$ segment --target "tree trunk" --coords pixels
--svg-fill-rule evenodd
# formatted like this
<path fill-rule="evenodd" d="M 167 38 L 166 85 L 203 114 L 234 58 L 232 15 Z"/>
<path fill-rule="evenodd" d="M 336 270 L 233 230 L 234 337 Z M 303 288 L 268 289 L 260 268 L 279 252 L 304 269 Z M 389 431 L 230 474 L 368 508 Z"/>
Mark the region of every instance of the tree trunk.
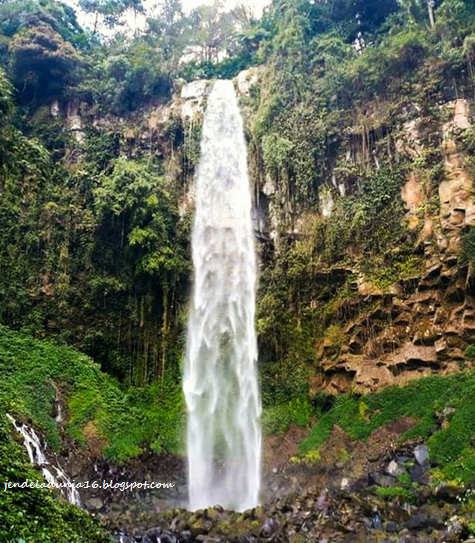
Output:
<path fill-rule="evenodd" d="M 435 22 L 434 7 L 435 3 L 434 0 L 427 0 L 428 9 L 429 15 L 430 26 L 432 29 L 435 28 Z"/>

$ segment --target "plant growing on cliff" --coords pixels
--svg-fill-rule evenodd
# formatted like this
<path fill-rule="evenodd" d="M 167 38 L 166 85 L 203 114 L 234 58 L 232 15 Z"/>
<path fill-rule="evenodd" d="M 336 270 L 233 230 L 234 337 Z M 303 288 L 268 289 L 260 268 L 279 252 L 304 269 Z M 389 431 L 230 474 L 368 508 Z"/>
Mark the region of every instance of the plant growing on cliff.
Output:
<path fill-rule="evenodd" d="M 51 405 L 57 393 L 56 388 L 62 389 L 69 416 L 66 431 L 83 445 L 87 447 L 89 438 L 94 437 L 102 444 L 104 454 L 115 461 L 124 461 L 139 454 L 146 448 L 152 446 L 155 451 L 177 452 L 181 450 L 184 424 L 183 401 L 180 386 L 171 375 L 165 379 L 140 388 L 122 386 L 116 379 L 102 372 L 97 364 L 83 354 L 68 347 L 55 345 L 49 342 L 36 340 L 25 334 L 21 334 L 0 326 L 0 402 L 8 402 L 12 398 L 20 398 L 10 408 L 12 414 L 19 419 L 31 419 L 37 428 L 44 432 L 50 445 L 56 448 L 61 447 L 57 423 L 52 415 Z"/>
<path fill-rule="evenodd" d="M 320 225 L 316 234 L 317 252 L 323 255 L 326 261 L 330 263 L 336 262 L 345 258 L 349 249 L 364 258 L 363 263 L 371 268 L 374 263 L 374 257 L 380 255 L 389 255 L 388 248 L 400 243 L 406 233 L 403 222 L 404 208 L 400 192 L 404 177 L 401 168 L 387 166 L 361 177 L 353 195 L 338 200 L 330 218 Z"/>
<path fill-rule="evenodd" d="M 438 465 L 446 480 L 456 480 L 465 485 L 475 481 L 475 401 L 474 397 L 475 383 L 475 373 L 471 371 L 448 376 L 434 376 L 421 379 L 402 387 L 390 387 L 376 393 L 364 395 L 363 400 L 367 408 L 364 420 L 359 416 L 361 400 L 353 396 L 339 396 L 330 410 L 322 414 L 311 434 L 301 445 L 302 452 L 318 449 L 330 436 L 334 426 L 338 425 L 354 439 L 366 439 L 378 428 L 404 417 L 416 418 L 419 422 L 402 436 L 402 440 L 418 437 L 426 437 L 432 462 Z M 436 414 L 448 406 L 456 408 L 448 426 L 442 428 L 438 427 Z"/>
<path fill-rule="evenodd" d="M 26 30 L 17 34 L 13 39 L 9 48 L 11 59 L 13 79 L 17 87 L 22 89 L 22 93 L 26 95 L 27 100 L 34 98 L 57 98 L 61 96 L 67 86 L 77 81 L 77 71 L 82 61 L 79 55 L 72 45 L 67 42 L 48 25 L 40 25 Z"/>
<path fill-rule="evenodd" d="M 73 543 L 111 543 L 111 539 L 100 525 L 98 521 L 78 507 L 65 503 L 49 490 L 32 488 L 15 488 L 7 491 L 3 490 L 0 502 L 0 541 L 10 542 L 39 543 L 58 543 L 66 541 Z M 12 407 L 1 399 L 0 404 L 0 477 L 2 482 L 22 483 L 27 480 L 31 481 L 42 480 L 42 474 L 34 469 L 29 462 L 21 445 L 16 442 L 13 436 L 13 427 L 3 414 Z"/>
<path fill-rule="evenodd" d="M 469 227 L 467 231 L 462 235 L 461 240 L 461 244 L 460 255 L 462 262 L 469 265 L 471 273 L 473 273 L 473 269 L 475 265 L 475 227 Z"/>

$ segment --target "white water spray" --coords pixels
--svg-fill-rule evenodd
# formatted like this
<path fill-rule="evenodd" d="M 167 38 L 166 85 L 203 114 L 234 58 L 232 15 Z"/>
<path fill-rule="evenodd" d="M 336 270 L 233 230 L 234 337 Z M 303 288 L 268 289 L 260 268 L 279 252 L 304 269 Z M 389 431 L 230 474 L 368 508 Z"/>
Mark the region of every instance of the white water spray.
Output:
<path fill-rule="evenodd" d="M 256 506 L 259 500 L 261 448 L 260 414 L 261 410 L 256 371 L 257 349 L 255 326 L 256 259 L 251 214 L 251 192 L 247 169 L 247 157 L 242 121 L 232 81 L 216 81 L 209 97 L 204 122 L 201 146 L 201 156 L 197 178 L 195 219 L 192 240 L 194 271 L 194 288 L 188 325 L 187 350 L 184 384 L 188 415 L 187 441 L 190 508 L 194 510 L 218 504 L 230 509 L 243 510 Z"/>
<path fill-rule="evenodd" d="M 61 468 L 50 463 L 46 457 L 43 446 L 40 439 L 34 429 L 23 423 L 17 422 L 8 412 L 6 415 L 16 429 L 23 436 L 24 445 L 26 449 L 31 463 L 41 469 L 42 473 L 48 483 L 58 486 L 63 494 L 69 502 L 80 507 L 80 496 L 73 483 Z M 56 475 L 51 472 L 54 471 Z"/>

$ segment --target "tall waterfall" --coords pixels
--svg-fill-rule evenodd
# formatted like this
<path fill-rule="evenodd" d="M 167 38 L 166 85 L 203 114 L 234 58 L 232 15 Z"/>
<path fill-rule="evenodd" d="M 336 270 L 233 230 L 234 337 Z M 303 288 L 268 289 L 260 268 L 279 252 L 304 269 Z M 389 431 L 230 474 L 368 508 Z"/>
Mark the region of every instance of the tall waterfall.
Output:
<path fill-rule="evenodd" d="M 188 415 L 187 442 L 190 506 L 192 510 L 219 504 L 229 509 L 244 510 L 258 504 L 260 484 L 261 439 L 260 418 L 261 409 L 256 370 L 257 350 L 255 324 L 256 259 L 251 214 L 251 194 L 247 168 L 247 157 L 242 121 L 232 81 L 216 81 L 208 99 L 201 144 L 201 156 L 197 178 L 195 219 L 192 240 L 194 271 L 194 286 L 188 330 L 184 386 Z"/>

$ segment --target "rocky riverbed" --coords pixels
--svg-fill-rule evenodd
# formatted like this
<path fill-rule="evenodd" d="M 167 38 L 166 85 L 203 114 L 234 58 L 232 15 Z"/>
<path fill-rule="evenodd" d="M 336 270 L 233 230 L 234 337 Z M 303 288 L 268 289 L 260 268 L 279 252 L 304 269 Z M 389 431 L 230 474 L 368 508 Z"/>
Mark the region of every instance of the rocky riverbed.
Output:
<path fill-rule="evenodd" d="M 353 471 L 362 464 L 358 458 L 334 461 L 332 469 L 328 469 L 329 463 L 296 458 L 279 469 L 267 483 L 267 491 L 274 490 L 275 498 L 259 507 L 240 513 L 226 510 L 218 506 L 193 512 L 180 508 L 173 508 L 157 513 L 154 527 L 143 530 L 137 527 L 128 533 L 119 529 L 119 523 L 109 521 L 110 528 L 115 531 L 117 539 L 123 543 L 259 543 L 263 542 L 302 543 L 312 542 L 399 543 L 431 542 L 438 543 L 475 542 L 470 535 L 474 527 L 472 489 L 450 484 L 437 482 L 437 472 L 432 464 L 427 447 L 424 442 L 412 442 L 396 447 L 390 444 L 387 449 L 368 460 L 365 470 Z"/>

